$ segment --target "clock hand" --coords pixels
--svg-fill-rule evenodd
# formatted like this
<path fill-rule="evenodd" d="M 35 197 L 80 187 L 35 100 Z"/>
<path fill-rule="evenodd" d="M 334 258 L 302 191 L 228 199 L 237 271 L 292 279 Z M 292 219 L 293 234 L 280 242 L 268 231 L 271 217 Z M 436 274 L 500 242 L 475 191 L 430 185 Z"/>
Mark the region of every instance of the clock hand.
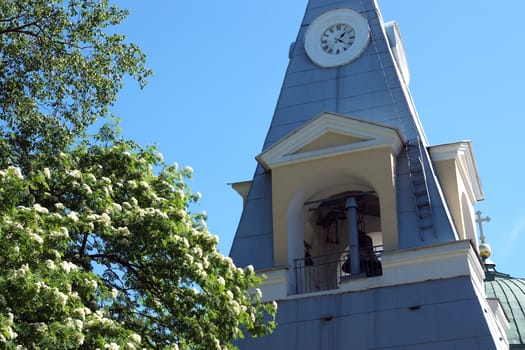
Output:
<path fill-rule="evenodd" d="M 350 40 L 356 37 L 353 35 L 349 37 L 346 38 L 346 40 L 343 40 L 347 34 L 352 34 L 352 31 L 346 31 L 337 39 L 335 40 L 344 43 L 349 43 Z"/>
<path fill-rule="evenodd" d="M 342 39 L 345 35 L 347 32 L 345 31 L 336 38 L 335 41 L 338 42 L 344 43 L 344 41 Z"/>

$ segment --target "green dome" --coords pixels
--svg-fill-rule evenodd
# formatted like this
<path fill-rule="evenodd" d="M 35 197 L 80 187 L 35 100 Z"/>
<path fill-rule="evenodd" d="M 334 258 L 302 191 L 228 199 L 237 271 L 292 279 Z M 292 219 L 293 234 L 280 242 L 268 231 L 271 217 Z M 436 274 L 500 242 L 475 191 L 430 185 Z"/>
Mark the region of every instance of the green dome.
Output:
<path fill-rule="evenodd" d="M 493 264 L 486 264 L 487 268 L 485 284 L 485 290 L 488 298 L 498 298 L 510 322 L 510 328 L 508 332 L 508 340 L 510 345 L 510 349 L 525 349 L 525 279 L 514 278 L 507 274 L 501 273 L 496 271 Z"/>

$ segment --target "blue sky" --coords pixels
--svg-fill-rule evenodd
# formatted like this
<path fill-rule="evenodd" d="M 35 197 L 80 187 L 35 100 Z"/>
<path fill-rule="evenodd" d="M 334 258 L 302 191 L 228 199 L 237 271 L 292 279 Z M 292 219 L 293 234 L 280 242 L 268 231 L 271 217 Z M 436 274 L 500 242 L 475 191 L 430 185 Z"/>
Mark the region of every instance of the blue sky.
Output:
<path fill-rule="evenodd" d="M 242 199 L 226 184 L 251 179 L 256 165 L 254 157 L 260 152 L 275 106 L 288 61 L 287 54 L 290 43 L 295 40 L 307 0 L 223 1 L 149 1 L 131 0 L 121 3 L 132 12 L 119 29 L 130 40 L 140 45 L 148 56 L 148 65 L 155 73 L 143 91 L 132 80 L 126 84 L 113 111 L 120 117 L 124 135 L 144 145 L 156 145 L 167 161 L 192 166 L 196 172 L 190 186 L 203 194 L 198 210 L 207 211 L 209 229 L 220 237 L 220 250 L 228 254 L 242 209 Z M 484 226 L 484 232 L 493 250 L 492 258 L 499 270 L 520 277 L 525 277 L 521 256 L 525 241 L 525 183 L 524 179 L 525 119 L 524 105 L 525 57 L 522 17 L 525 12 L 525 0 L 510 0 L 496 4 L 492 1 L 456 0 L 425 1 L 415 0 L 378 0 L 385 21 L 396 20 L 402 32 L 411 74 L 410 88 L 425 131 L 432 145 L 471 139 L 486 199 L 475 207 L 492 220 Z"/>

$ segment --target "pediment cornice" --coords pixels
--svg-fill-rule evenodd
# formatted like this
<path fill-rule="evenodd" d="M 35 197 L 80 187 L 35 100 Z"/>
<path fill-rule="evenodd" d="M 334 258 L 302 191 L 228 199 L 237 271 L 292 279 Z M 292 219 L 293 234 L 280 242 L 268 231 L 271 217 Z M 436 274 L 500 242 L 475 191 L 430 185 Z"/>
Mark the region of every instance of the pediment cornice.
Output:
<path fill-rule="evenodd" d="M 405 141 L 395 128 L 363 120 L 357 118 L 329 112 L 323 112 L 298 128 L 267 149 L 256 157 L 259 163 L 267 170 L 277 167 L 308 160 L 318 159 L 348 153 L 380 148 L 390 148 L 393 154 L 398 155 Z"/>

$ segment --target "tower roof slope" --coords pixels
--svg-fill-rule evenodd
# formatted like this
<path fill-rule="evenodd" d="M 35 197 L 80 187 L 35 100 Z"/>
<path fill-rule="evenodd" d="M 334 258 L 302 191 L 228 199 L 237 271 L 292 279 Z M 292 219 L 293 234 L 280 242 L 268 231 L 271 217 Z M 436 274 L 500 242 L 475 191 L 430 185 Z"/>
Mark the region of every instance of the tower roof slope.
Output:
<path fill-rule="evenodd" d="M 374 1 L 368 1 L 338 1 L 338 7 L 348 7 L 354 9 L 367 19 L 370 30 L 370 41 L 362 55 L 352 63 L 335 68 L 321 69 L 307 55 L 304 44 L 306 31 L 312 20 L 334 6 L 331 1 L 310 1 L 299 33 L 290 51 L 290 60 L 273 119 L 264 144 L 265 149 L 304 123 L 322 112 L 327 111 L 354 116 L 374 122 L 398 128 L 407 140 L 423 133 L 399 66 L 395 59 L 391 46 L 396 44 L 389 41 L 381 15 Z"/>

